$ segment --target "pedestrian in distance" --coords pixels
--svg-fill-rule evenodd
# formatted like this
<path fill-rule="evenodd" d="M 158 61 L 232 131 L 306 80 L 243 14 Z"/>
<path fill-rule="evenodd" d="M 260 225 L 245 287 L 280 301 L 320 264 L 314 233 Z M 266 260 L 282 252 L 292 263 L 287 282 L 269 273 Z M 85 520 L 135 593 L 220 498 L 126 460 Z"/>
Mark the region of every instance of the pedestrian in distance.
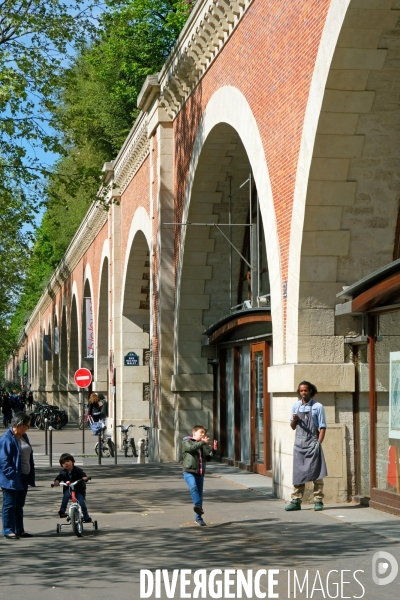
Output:
<path fill-rule="evenodd" d="M 12 415 L 12 411 L 9 398 L 9 395 L 6 393 L 3 394 L 2 406 L 3 424 L 4 428 L 7 428 L 11 423 Z"/>
<path fill-rule="evenodd" d="M 306 483 L 312 481 L 314 485 L 314 510 L 319 511 L 323 510 L 323 489 L 324 485 L 323 478 L 327 476 L 327 471 L 323 451 L 321 445 L 324 439 L 326 430 L 326 420 L 324 407 L 318 402 L 314 400 L 317 390 L 316 386 L 307 381 L 303 381 L 298 385 L 297 393 L 300 399 L 293 404 L 290 420 L 290 427 L 296 431 L 293 456 L 293 483 L 294 489 L 291 502 L 284 510 L 291 511 L 300 510 Z"/>
<path fill-rule="evenodd" d="M 101 413 L 102 407 L 99 402 L 99 397 L 97 393 L 92 393 L 89 398 L 88 407 L 88 413 L 92 418 L 94 422 L 98 422 L 101 418 Z"/>
<path fill-rule="evenodd" d="M 88 512 L 85 498 L 86 498 L 86 482 L 89 478 L 82 469 L 76 466 L 74 457 L 68 453 L 63 453 L 60 457 L 59 461 L 62 471 L 57 476 L 54 481 L 54 485 L 55 487 L 59 486 L 61 482 L 66 483 L 72 483 L 78 480 L 82 480 L 75 488 L 76 497 L 83 511 L 83 523 L 91 523 L 92 520 Z M 70 491 L 68 487 L 63 487 L 63 496 L 60 508 L 58 512 L 60 518 L 65 518 L 68 516 L 66 512 L 70 495 Z"/>
<path fill-rule="evenodd" d="M 201 425 L 195 425 L 192 430 L 192 435 L 183 438 L 182 451 L 182 462 L 183 476 L 189 488 L 193 504 L 193 509 L 196 514 L 195 522 L 200 526 L 205 526 L 206 524 L 203 519 L 204 510 L 203 509 L 203 495 L 204 479 L 206 468 L 206 462 L 211 460 L 217 449 L 218 442 L 215 439 L 211 445 L 209 443 L 209 437 L 207 437 L 207 430 Z"/>
<path fill-rule="evenodd" d="M 33 400 L 33 392 L 30 390 L 27 397 L 27 401 L 28 409 L 31 410 L 32 410 L 34 398 Z"/>
<path fill-rule="evenodd" d="M 10 429 L 0 438 L 0 484 L 3 494 L 2 521 L 4 537 L 9 540 L 16 540 L 33 536 L 24 530 L 23 511 L 29 486 L 35 487 L 35 473 L 32 448 L 28 439 L 27 432 L 30 426 L 30 416 L 20 411 L 13 416 Z"/>

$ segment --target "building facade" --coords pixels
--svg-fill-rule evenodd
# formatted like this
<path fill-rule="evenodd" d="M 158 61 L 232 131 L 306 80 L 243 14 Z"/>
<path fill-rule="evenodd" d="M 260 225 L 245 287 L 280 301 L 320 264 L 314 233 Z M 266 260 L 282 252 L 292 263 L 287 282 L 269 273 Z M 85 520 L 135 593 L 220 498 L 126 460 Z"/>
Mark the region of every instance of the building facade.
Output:
<path fill-rule="evenodd" d="M 22 348 L 7 369 L 18 369 L 38 397 L 68 407 L 71 416 L 77 415 L 82 397 L 72 379 L 77 367 L 88 366 L 94 373 L 93 389 L 108 394 L 112 422 L 151 423 L 152 460 L 179 460 L 181 438 L 197 422 L 203 423 L 221 443 L 221 457 L 232 464 L 273 476 L 275 495 L 288 499 L 291 490 L 293 433 L 288 422 L 298 383 L 305 379 L 315 383 L 326 410 L 329 430 L 324 445 L 329 475 L 325 487 L 327 501 L 346 501 L 354 496 L 371 497 L 382 508 L 400 513 L 399 453 L 393 414 L 397 414 L 388 371 L 398 351 L 396 289 L 368 304 L 355 302 L 363 279 L 386 286 L 380 274 L 399 257 L 400 128 L 400 0 L 287 0 L 199 0 L 162 71 L 146 80 L 138 101 L 141 113 L 118 156 L 104 166 L 111 209 L 92 206 L 26 326 Z M 125 364 L 133 351 L 138 366 Z M 385 306 L 384 311 L 377 326 L 377 308 Z M 93 356 L 89 349 L 88 327 L 92 336 Z M 51 350 L 44 357 L 44 340 Z"/>

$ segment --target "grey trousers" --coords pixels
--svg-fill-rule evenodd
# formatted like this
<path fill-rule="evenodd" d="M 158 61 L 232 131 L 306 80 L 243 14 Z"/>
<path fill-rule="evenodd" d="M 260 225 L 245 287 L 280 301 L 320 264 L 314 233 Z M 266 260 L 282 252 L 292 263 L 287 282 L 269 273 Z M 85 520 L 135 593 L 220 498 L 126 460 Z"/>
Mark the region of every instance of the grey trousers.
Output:
<path fill-rule="evenodd" d="M 323 491 L 324 483 L 324 479 L 318 479 L 313 481 L 314 487 L 314 501 L 322 501 L 324 497 Z M 293 500 L 294 499 L 298 499 L 301 501 L 303 497 L 305 488 L 305 484 L 294 485 L 294 490 L 291 496 Z"/>

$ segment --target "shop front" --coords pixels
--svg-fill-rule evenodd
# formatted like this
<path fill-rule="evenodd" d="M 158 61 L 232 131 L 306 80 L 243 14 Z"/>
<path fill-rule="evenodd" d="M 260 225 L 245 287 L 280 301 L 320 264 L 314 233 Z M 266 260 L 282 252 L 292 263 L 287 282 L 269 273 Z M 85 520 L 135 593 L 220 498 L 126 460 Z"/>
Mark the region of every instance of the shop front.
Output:
<path fill-rule="evenodd" d="M 351 346 L 356 373 L 356 385 L 353 404 L 355 473 L 357 496 L 368 499 L 371 507 L 400 516 L 400 260 L 397 260 L 350 286 L 337 296 L 346 301 L 336 306 L 336 317 L 349 315 L 358 320 L 360 335 L 353 338 L 346 338 L 345 342 Z"/>
<path fill-rule="evenodd" d="M 213 411 L 214 419 L 213 428 L 220 442 L 220 456 L 224 462 L 244 469 L 266 475 L 270 475 L 271 465 L 271 404 L 268 389 L 267 373 L 272 355 L 272 326 L 270 310 L 265 308 L 254 308 L 236 312 L 221 320 L 206 330 L 207 345 L 214 347 L 216 359 L 212 361 L 214 369 L 214 404 Z"/>

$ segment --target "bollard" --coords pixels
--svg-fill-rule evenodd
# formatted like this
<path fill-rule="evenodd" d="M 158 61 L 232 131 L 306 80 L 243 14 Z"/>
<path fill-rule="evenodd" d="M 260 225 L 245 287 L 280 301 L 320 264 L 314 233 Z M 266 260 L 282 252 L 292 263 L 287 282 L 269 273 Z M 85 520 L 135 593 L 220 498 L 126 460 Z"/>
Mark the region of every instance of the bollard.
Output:
<path fill-rule="evenodd" d="M 138 457 L 137 462 L 142 464 L 145 463 L 145 440 L 144 438 L 140 438 L 138 442 Z"/>
<path fill-rule="evenodd" d="M 45 418 L 45 454 L 47 457 L 48 453 L 48 420 L 49 419 Z"/>
<path fill-rule="evenodd" d="M 50 425 L 49 430 L 49 467 L 52 467 L 52 437 L 53 429 Z"/>
<path fill-rule="evenodd" d="M 98 464 L 101 465 L 102 451 L 102 436 L 101 431 L 98 435 Z"/>

